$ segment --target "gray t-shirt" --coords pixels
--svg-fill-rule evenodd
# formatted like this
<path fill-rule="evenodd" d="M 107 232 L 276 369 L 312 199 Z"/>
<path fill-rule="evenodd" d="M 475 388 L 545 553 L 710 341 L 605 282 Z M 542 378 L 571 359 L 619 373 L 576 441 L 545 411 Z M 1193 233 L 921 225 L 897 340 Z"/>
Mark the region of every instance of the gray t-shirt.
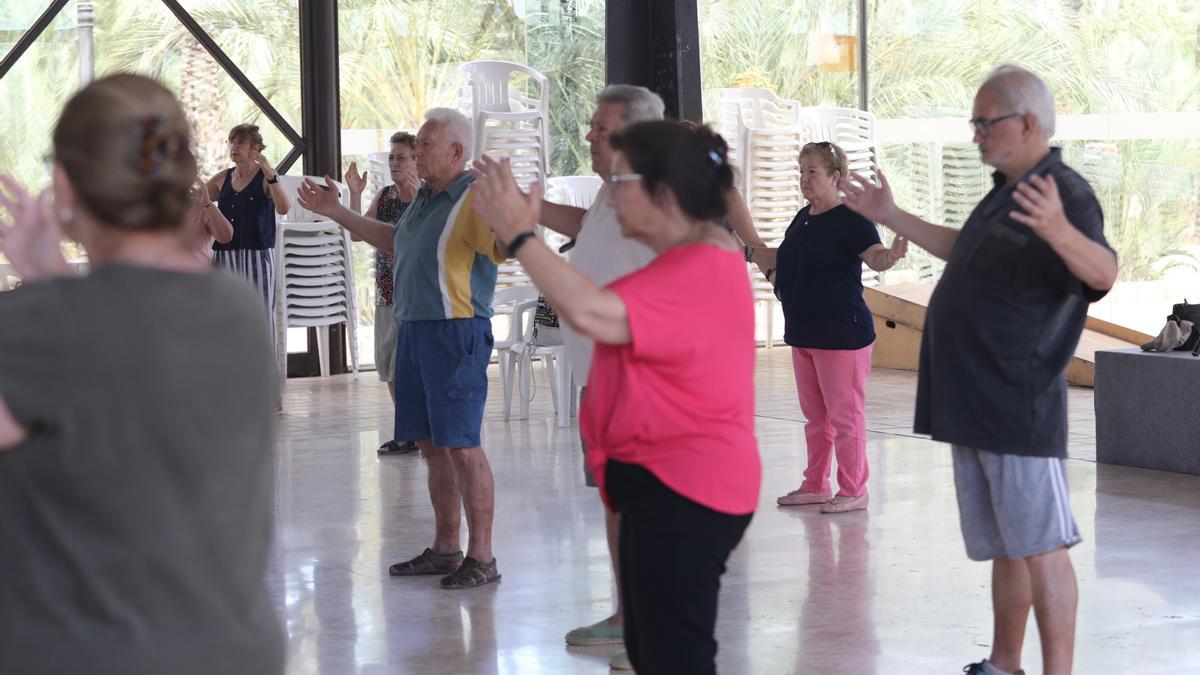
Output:
<path fill-rule="evenodd" d="M 273 496 L 273 410 L 276 398 L 275 363 L 260 299 L 246 284 L 222 272 L 188 274 L 109 264 L 82 278 L 34 282 L 0 296 L 0 394 L 31 437 L 0 457 L 0 674 L 270 674 L 283 672 L 283 635 L 264 583 L 271 534 Z"/>

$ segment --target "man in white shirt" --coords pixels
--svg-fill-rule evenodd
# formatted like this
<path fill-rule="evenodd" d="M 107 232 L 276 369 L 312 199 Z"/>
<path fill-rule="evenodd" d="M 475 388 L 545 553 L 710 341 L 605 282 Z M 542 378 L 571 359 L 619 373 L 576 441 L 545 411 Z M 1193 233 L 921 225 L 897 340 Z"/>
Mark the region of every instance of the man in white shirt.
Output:
<path fill-rule="evenodd" d="M 588 210 L 543 201 L 541 224 L 576 241 L 569 261 L 598 285 L 604 286 L 649 264 L 655 257 L 654 251 L 642 244 L 622 235 L 615 211 L 609 199 L 613 151 L 609 143 L 609 136 L 636 122 L 662 119 L 665 105 L 658 95 L 643 87 L 628 85 L 609 85 L 597 96 L 596 107 L 586 139 L 589 144 L 593 170 L 605 181 L 592 205 Z M 572 645 L 623 644 L 623 607 L 617 593 L 613 615 L 592 625 L 577 628 L 567 633 L 566 642 Z M 593 340 L 579 334 L 564 322 L 561 327 L 568 359 L 576 380 L 586 384 L 593 352 Z M 615 578 L 620 573 L 617 556 L 618 516 L 605 509 L 608 544 Z M 615 668 L 630 668 L 625 651 L 613 655 L 610 664 Z M 590 487 L 596 485 L 584 460 L 585 481 Z"/>

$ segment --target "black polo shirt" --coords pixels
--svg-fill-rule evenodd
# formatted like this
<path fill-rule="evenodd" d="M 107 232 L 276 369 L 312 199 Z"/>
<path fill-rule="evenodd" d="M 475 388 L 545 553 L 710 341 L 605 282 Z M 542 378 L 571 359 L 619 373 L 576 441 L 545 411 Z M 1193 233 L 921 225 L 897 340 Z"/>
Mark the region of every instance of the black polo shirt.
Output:
<path fill-rule="evenodd" d="M 790 346 L 821 349 L 856 350 L 870 345 L 875 339 L 872 315 L 863 298 L 861 253 L 881 241 L 875 225 L 843 204 L 816 215 L 810 215 L 810 206 L 801 209 L 790 225 L 778 250 L 776 266 L 776 295 L 780 298 L 785 322 L 784 342 Z"/>
<path fill-rule="evenodd" d="M 945 270 L 930 299 L 922 341 L 914 431 L 929 434 L 936 440 L 999 453 L 1055 457 L 1066 457 L 1066 371 L 1085 324 L 1087 305 L 1106 294 L 1084 285 L 1042 238 L 1009 217 L 1010 211 L 1020 210 L 1012 199 L 1014 188 L 1004 186 L 1004 175 L 994 173 L 995 186 L 971 213 L 956 240 Z M 1060 150 L 1056 147 L 1029 173 L 1054 176 L 1068 221 L 1090 239 L 1109 247 L 1103 233 L 1103 214 L 1092 189 L 1080 175 L 1062 163 Z"/>

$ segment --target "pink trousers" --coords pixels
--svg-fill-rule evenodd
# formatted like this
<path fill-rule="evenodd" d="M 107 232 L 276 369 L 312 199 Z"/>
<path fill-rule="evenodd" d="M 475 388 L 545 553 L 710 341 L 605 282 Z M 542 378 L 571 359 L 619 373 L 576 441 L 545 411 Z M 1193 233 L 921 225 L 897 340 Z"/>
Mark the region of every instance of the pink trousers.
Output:
<path fill-rule="evenodd" d="M 806 492 L 823 493 L 831 491 L 830 478 L 832 459 L 836 453 L 838 465 L 838 496 L 857 496 L 865 493 L 869 471 L 866 453 L 865 402 L 865 381 L 871 367 L 872 345 L 856 350 L 829 350 L 792 347 L 792 357 L 800 405 L 807 420 L 805 430 L 807 442 L 808 464 L 801 489 Z"/>

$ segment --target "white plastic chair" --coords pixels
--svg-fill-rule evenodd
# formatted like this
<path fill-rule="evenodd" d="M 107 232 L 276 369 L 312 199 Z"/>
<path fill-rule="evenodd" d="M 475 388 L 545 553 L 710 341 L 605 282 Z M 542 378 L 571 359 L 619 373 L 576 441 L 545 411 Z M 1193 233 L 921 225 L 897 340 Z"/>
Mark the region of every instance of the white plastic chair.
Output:
<path fill-rule="evenodd" d="M 509 360 L 507 381 L 510 388 L 515 369 L 519 385 L 520 409 L 520 420 L 528 419 L 532 376 L 532 361 L 539 357 L 547 367 L 552 399 L 559 427 L 569 427 L 571 416 L 577 414 L 577 394 L 572 372 L 564 344 L 532 344 L 534 325 L 532 317 L 536 309 L 536 299 L 519 302 L 514 313 L 524 316 L 518 320 L 524 331 L 522 339 L 512 344 L 509 350 L 517 358 Z M 511 394 L 506 390 L 505 420 L 511 417 Z"/>
<path fill-rule="evenodd" d="M 799 187 L 800 177 L 798 158 L 801 148 L 812 136 L 812 122 L 800 114 L 801 107 L 798 101 L 781 98 L 770 90 L 759 88 L 730 88 L 719 90 L 719 121 L 721 130 L 731 148 L 730 159 L 738 169 L 736 185 L 743 195 L 761 239 L 769 246 L 778 246 L 795 214 L 805 203 Z M 769 349 L 774 343 L 774 307 L 776 300 L 772 287 L 755 269 L 751 268 L 755 300 L 765 304 L 766 345 Z"/>
<path fill-rule="evenodd" d="M 871 112 L 848 108 L 824 107 L 803 107 L 799 113 L 810 122 L 813 128 L 812 137 L 808 140 L 821 141 L 829 141 L 837 144 L 846 152 L 850 171 L 856 171 L 874 180 L 874 169 L 877 164 L 875 131 L 876 127 L 876 116 Z"/>
<path fill-rule="evenodd" d="M 463 107 L 473 123 L 474 141 L 473 160 L 485 154 L 495 157 L 508 157 L 517 182 L 525 190 L 535 181 L 544 182 L 549 170 L 549 80 L 536 70 L 520 64 L 503 61 L 474 61 L 463 64 L 460 69 L 470 82 L 462 98 Z M 514 86 L 514 79 L 523 79 L 525 83 Z"/>
<path fill-rule="evenodd" d="M 504 399 L 505 420 L 509 419 L 511 408 L 513 370 L 514 364 L 512 347 L 522 340 L 525 333 L 524 318 L 529 309 L 536 306 L 536 301 L 539 295 L 537 288 L 531 285 L 522 285 L 496 289 L 492 299 L 493 319 L 507 316 L 508 324 L 505 338 L 495 341 L 494 348 L 497 355 L 501 376 Z"/>
<path fill-rule="evenodd" d="M 290 327 L 317 327 L 318 354 L 321 376 L 328 376 L 331 372 L 329 353 L 329 326 L 346 322 L 353 373 L 358 374 L 357 311 L 352 250 L 348 233 L 337 224 L 303 208 L 294 198 L 304 177 L 296 176 L 280 176 L 280 182 L 292 200 L 288 215 L 279 217 L 276 241 L 277 289 L 276 307 L 280 353 L 286 356 L 286 329 Z M 338 182 L 339 198 L 343 205 L 349 204 L 349 189 Z M 312 177 L 319 184 L 324 185 L 323 179 Z"/>
<path fill-rule="evenodd" d="M 603 180 L 597 176 L 566 176 L 549 178 L 546 183 L 547 187 L 546 196 L 547 200 L 557 203 L 564 204 L 586 209 L 590 207 L 595 200 L 603 184 Z"/>

